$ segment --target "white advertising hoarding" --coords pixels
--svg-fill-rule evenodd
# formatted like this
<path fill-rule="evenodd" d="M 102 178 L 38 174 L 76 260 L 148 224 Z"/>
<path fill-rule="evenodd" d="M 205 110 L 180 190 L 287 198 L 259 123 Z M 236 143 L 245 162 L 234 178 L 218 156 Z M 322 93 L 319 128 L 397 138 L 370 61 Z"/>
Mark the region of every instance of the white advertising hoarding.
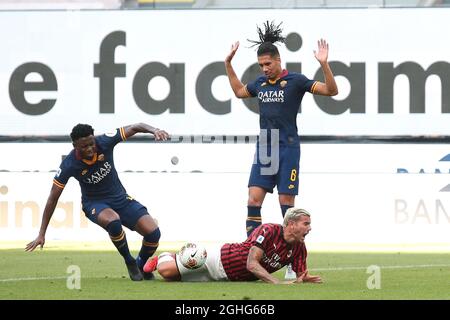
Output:
<path fill-rule="evenodd" d="M 450 147 L 446 144 L 378 144 L 303 143 L 301 146 L 300 173 L 367 173 L 371 174 L 384 173 L 403 173 L 450 174 Z M 183 143 L 178 144 L 161 142 L 153 143 L 135 143 L 127 141 L 116 145 L 114 155 L 116 168 L 120 172 L 175 172 L 188 173 L 192 172 L 215 173 L 244 173 L 249 174 L 251 165 L 254 159 L 255 147 L 254 143 Z M 68 154 L 73 148 L 70 143 L 1 143 L 0 148 L 0 170 L 15 172 L 27 171 L 56 172 L 63 156 Z M 171 162 L 176 158 L 176 166 Z"/>
<path fill-rule="evenodd" d="M 307 239 L 312 245 L 329 244 L 377 245 L 384 244 L 417 245 L 446 244 L 449 251 L 450 241 L 448 234 L 450 223 L 450 153 L 447 145 L 343 144 L 303 144 L 300 177 L 300 193 L 296 201 L 297 206 L 305 208 L 312 212 L 313 230 Z M 254 149 L 252 144 L 167 144 L 121 143 L 115 148 L 115 163 L 122 181 L 129 194 L 145 205 L 158 221 L 162 231 L 162 242 L 195 240 L 208 241 L 240 241 L 244 238 L 247 197 L 247 185 Z M 35 236 L 39 228 L 41 217 L 54 175 L 63 154 L 70 150 L 70 144 L 2 144 L 2 165 L 0 169 L 0 241 L 27 240 Z M 71 240 L 80 241 L 105 240 L 106 233 L 85 219 L 80 207 L 80 194 L 78 182 L 71 178 L 63 193 L 48 232 L 48 240 Z M 281 223 L 281 214 L 275 189 L 275 195 L 267 195 L 262 211 L 263 221 Z M 129 232 L 129 240 L 139 240 L 137 234 Z M 173 157 L 180 159 L 176 165 L 170 163 Z"/>
<path fill-rule="evenodd" d="M 313 54 L 318 39 L 325 38 L 330 44 L 329 60 L 337 80 L 340 93 L 336 97 L 316 98 L 306 93 L 298 119 L 300 133 L 304 135 L 450 135 L 450 45 L 437 31 L 448 30 L 450 9 L 438 9 L 400 9 L 254 10 L 98 11 L 0 12 L 0 28 L 5 31 L 0 36 L 3 49 L 0 54 L 0 135 L 67 135 L 76 123 L 92 123 L 97 130 L 105 131 L 109 128 L 142 121 L 164 128 L 174 134 L 208 134 L 249 135 L 258 133 L 258 115 L 242 101 L 234 98 L 224 72 L 223 61 L 234 41 L 241 41 L 241 46 L 233 61 L 236 72 L 245 82 L 255 77 L 256 52 L 246 40 L 257 38 L 256 26 L 267 20 L 283 21 L 284 34 L 288 36 L 288 46 L 280 47 L 282 62 L 291 70 L 301 70 L 307 77 L 316 79 L 321 76 L 320 67 Z"/>
<path fill-rule="evenodd" d="M 296 204 L 307 209 L 312 213 L 312 231 L 308 237 L 308 242 L 314 245 L 327 243 L 372 245 L 389 244 L 405 245 L 446 244 L 449 250 L 450 200 L 447 192 L 441 192 L 441 187 L 449 182 L 448 175 L 430 175 L 412 174 L 408 175 L 386 174 L 305 174 L 301 176 L 301 194 Z M 206 173 L 121 173 L 121 179 L 129 194 L 145 205 L 158 222 L 162 233 L 161 242 L 186 241 L 243 241 L 245 237 L 246 204 L 248 175 L 241 173 Z M 38 234 L 43 209 L 50 189 L 53 174 L 48 173 L 0 173 L 0 241 L 30 240 Z M 63 193 L 47 233 L 47 240 L 73 240 L 81 242 L 96 240 L 107 240 L 107 235 L 103 230 L 86 219 L 81 211 L 79 188 L 76 181 L 72 179 Z M 263 222 L 282 223 L 281 214 L 276 195 L 268 195 L 262 210 Z M 136 233 L 128 232 L 130 241 L 141 239 Z"/>

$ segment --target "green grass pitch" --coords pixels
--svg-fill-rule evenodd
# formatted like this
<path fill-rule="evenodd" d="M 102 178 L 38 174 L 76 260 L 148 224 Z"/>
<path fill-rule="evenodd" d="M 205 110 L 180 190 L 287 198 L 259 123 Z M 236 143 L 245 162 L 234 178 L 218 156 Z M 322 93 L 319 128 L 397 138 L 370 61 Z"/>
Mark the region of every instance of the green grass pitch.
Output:
<path fill-rule="evenodd" d="M 114 251 L 70 250 L 46 249 L 28 253 L 20 249 L 1 249 L 0 254 L 0 299 L 141 299 L 188 300 L 192 299 L 207 300 L 254 300 L 354 299 L 450 299 L 450 253 L 404 253 L 310 252 L 308 261 L 311 274 L 322 275 L 324 284 L 273 285 L 260 282 L 169 283 L 162 281 L 158 274 L 156 281 L 133 282 L 129 280 L 122 258 Z M 67 285 L 69 276 L 68 267 L 72 265 L 78 266 L 81 274 L 80 289 L 69 289 Z M 368 289 L 367 281 L 374 274 L 367 268 L 372 265 L 380 267 L 379 288 Z M 284 268 L 274 274 L 281 280 L 284 276 Z"/>

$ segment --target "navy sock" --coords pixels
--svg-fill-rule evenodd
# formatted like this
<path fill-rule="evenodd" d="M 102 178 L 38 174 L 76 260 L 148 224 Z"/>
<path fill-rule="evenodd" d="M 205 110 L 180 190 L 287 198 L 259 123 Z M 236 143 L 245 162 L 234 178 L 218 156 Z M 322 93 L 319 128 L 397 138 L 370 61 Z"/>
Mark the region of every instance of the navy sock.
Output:
<path fill-rule="evenodd" d="M 294 207 L 290 205 L 280 205 L 283 218 L 284 218 L 285 214 L 288 209 Z"/>
<path fill-rule="evenodd" d="M 114 220 L 107 225 L 105 229 L 106 229 L 113 243 L 117 249 L 124 259 L 127 264 L 133 263 L 135 260 L 130 253 L 126 239 L 126 235 L 124 231 L 120 220 Z"/>
<path fill-rule="evenodd" d="M 260 226 L 262 222 L 261 215 L 261 207 L 252 206 L 248 206 L 248 216 L 246 221 L 246 225 L 247 237 L 249 237 L 252 232 L 259 226 Z"/>
<path fill-rule="evenodd" d="M 159 228 L 157 228 L 150 233 L 144 236 L 142 243 L 142 246 L 137 259 L 137 263 L 139 268 L 142 269 L 148 258 L 152 256 L 157 249 L 159 245 L 159 240 L 161 236 L 161 233 Z"/>

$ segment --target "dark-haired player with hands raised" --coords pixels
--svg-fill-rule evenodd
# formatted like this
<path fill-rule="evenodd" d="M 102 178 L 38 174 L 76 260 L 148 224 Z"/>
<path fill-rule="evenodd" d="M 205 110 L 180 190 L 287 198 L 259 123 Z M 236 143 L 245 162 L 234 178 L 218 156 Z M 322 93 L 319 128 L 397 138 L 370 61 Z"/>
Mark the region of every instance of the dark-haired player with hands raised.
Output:
<path fill-rule="evenodd" d="M 338 89 L 328 62 L 328 45 L 325 40 L 318 41 L 318 50 L 314 51 L 314 55 L 321 65 L 326 83 L 307 79 L 303 74 L 291 72 L 282 68 L 280 56 L 278 49 L 274 44 L 278 42 L 284 43 L 285 39 L 281 34 L 282 30 L 279 25 L 267 21 L 264 25 L 265 31 L 258 27 L 259 41 L 251 41 L 254 45 L 258 45 L 257 54 L 258 64 L 264 74 L 251 83 L 244 85 L 238 78 L 231 64 L 232 59 L 239 47 L 239 41 L 232 45 L 231 51 L 225 60 L 226 69 L 230 84 L 236 97 L 240 98 L 259 97 L 260 128 L 268 133 L 263 135 L 269 140 L 271 136 L 271 131 L 278 130 L 279 140 L 275 141 L 261 141 L 261 135 L 257 145 L 257 152 L 262 144 L 269 146 L 278 143 L 279 149 L 279 163 L 278 170 L 272 175 L 261 174 L 261 169 L 265 166 L 259 160 L 253 164 L 248 186 L 249 190 L 247 228 L 248 237 L 253 230 L 261 224 L 260 210 L 267 192 L 273 192 L 273 188 L 277 185 L 283 217 L 287 209 L 294 206 L 295 197 L 298 193 L 298 175 L 300 152 L 300 142 L 297 131 L 297 114 L 305 92 L 321 95 L 332 96 L 338 94 Z"/>
<path fill-rule="evenodd" d="M 293 207 L 295 203 L 295 197 L 298 193 L 298 180 L 300 153 L 300 143 L 296 121 L 299 108 L 303 97 L 306 92 L 319 95 L 332 96 L 337 94 L 338 90 L 334 77 L 327 60 L 329 49 L 328 43 L 322 39 L 318 41 L 318 49 L 313 53 L 320 64 L 324 75 L 325 83 L 308 79 L 304 74 L 291 72 L 282 68 L 280 54 L 275 44 L 279 42 L 284 43 L 286 38 L 282 36 L 281 23 L 277 25 L 268 21 L 264 25 L 264 31 L 258 27 L 259 40 L 249 40 L 254 46 L 258 46 L 257 53 L 257 60 L 263 74 L 251 83 L 243 84 L 236 75 L 231 62 L 239 47 L 239 42 L 234 43 L 225 61 L 226 70 L 232 90 L 237 98 L 244 98 L 257 97 L 259 103 L 260 125 L 260 133 L 256 148 L 255 160 L 252 166 L 248 186 L 249 190 L 248 203 L 248 214 L 246 222 L 247 236 L 262 223 L 261 214 L 261 208 L 267 192 L 273 193 L 273 188 L 277 186 L 279 197 L 279 202 L 283 216 L 288 208 Z M 265 159 L 261 156 L 270 156 L 270 163 Z"/>
<path fill-rule="evenodd" d="M 82 197 L 82 208 L 87 218 L 106 230 L 115 246 L 124 259 L 130 277 L 132 281 L 149 280 L 154 278 L 153 274 L 143 272 L 143 267 L 148 258 L 153 255 L 159 245 L 160 231 L 155 221 L 148 213 L 146 207 L 128 195 L 120 181 L 113 161 L 113 150 L 116 144 L 138 133 L 150 133 L 158 140 L 167 140 L 169 136 L 167 132 L 143 123 L 138 123 L 117 129 L 113 132 L 98 136 L 94 136 L 94 129 L 88 124 L 78 124 L 72 129 L 71 138 L 74 148 L 61 163 L 60 167 L 53 180 L 53 185 L 43 213 L 42 221 L 38 237 L 27 245 L 25 251 L 32 251 L 38 246 L 43 247 L 45 242 L 45 234 L 49 223 L 61 194 L 70 177 L 73 177 L 79 181 Z M 130 253 L 126 237 L 122 225 L 143 235 L 142 247 L 136 260 Z"/>

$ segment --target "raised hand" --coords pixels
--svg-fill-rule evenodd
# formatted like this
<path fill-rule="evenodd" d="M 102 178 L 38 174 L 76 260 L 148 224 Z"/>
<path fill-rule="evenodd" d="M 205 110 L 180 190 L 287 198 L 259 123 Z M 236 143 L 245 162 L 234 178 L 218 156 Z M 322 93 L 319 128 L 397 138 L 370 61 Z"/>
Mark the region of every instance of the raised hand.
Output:
<path fill-rule="evenodd" d="M 314 54 L 316 59 L 321 63 L 327 62 L 328 56 L 329 46 L 327 42 L 323 39 L 320 39 L 318 42 L 318 51 L 314 50 Z"/>
<path fill-rule="evenodd" d="M 226 56 L 225 62 L 230 63 L 239 47 L 239 41 L 236 42 L 232 45 L 231 50 L 227 57 Z"/>

